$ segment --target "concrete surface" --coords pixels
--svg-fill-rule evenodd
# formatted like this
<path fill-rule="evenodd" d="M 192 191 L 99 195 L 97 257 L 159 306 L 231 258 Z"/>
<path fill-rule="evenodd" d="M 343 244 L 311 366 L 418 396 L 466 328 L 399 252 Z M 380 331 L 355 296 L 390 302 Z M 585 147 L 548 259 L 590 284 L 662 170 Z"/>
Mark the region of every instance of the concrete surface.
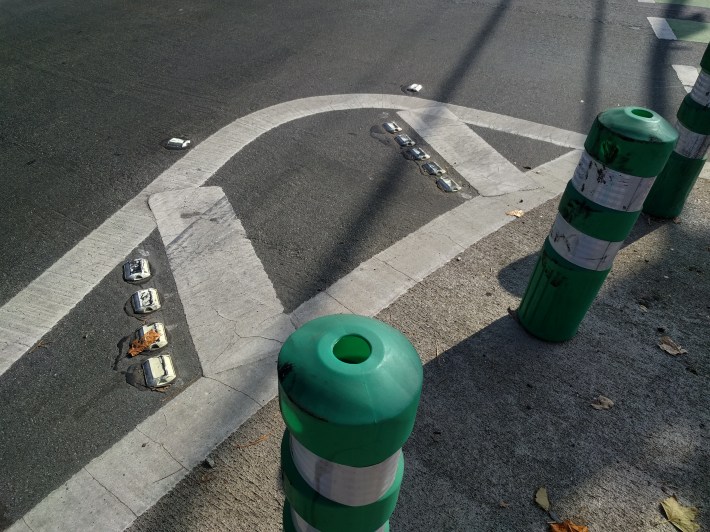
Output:
<path fill-rule="evenodd" d="M 393 530 L 544 531 L 550 518 L 532 501 L 537 488 L 546 485 L 555 515 L 588 524 L 593 531 L 673 531 L 658 509 L 660 501 L 675 492 L 682 503 L 700 507 L 700 526 L 710 526 L 710 414 L 708 410 L 710 366 L 710 285 L 706 266 L 710 252 L 710 181 L 700 180 L 677 224 L 641 217 L 575 339 L 552 345 L 527 336 L 507 310 L 518 306 L 540 246 L 553 220 L 558 200 L 553 199 L 477 243 L 406 293 L 377 317 L 403 330 L 416 346 L 425 365 L 424 389 L 414 433 L 405 446 L 406 473 L 399 502 L 391 521 Z M 215 468 L 197 467 L 168 495 L 134 523 L 130 530 L 280 530 L 282 497 L 279 479 L 279 440 L 284 427 L 275 401 L 269 403 L 214 451 Z M 668 334 L 689 352 L 672 358 L 656 346 L 661 334 Z M 594 410 L 590 405 L 599 394 L 613 399 L 611 410 Z"/>

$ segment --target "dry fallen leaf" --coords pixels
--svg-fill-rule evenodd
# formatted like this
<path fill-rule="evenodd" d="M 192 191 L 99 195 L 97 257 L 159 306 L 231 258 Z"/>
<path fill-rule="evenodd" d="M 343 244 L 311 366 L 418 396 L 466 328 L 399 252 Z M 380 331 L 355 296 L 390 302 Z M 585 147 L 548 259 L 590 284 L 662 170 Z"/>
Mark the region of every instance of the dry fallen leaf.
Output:
<path fill-rule="evenodd" d="M 697 532 L 701 527 L 695 522 L 698 513 L 698 509 L 694 507 L 687 507 L 680 504 L 674 495 L 662 501 L 661 505 L 667 518 L 676 528 L 682 532 Z"/>
<path fill-rule="evenodd" d="M 662 350 L 671 355 L 675 356 L 685 354 L 688 352 L 677 344 L 668 336 L 662 336 L 659 341 L 658 345 Z"/>
<path fill-rule="evenodd" d="M 589 528 L 584 525 L 579 525 L 575 524 L 569 520 L 565 520 L 564 522 L 560 523 L 550 523 L 550 532 L 589 532 Z"/>
<path fill-rule="evenodd" d="M 601 410 L 608 410 L 614 406 L 614 402 L 606 396 L 600 395 L 594 401 L 591 405 L 594 409 Z"/>
<path fill-rule="evenodd" d="M 153 330 L 150 330 L 141 338 L 132 341 L 128 350 L 128 354 L 132 357 L 137 355 L 141 353 L 149 347 L 153 343 L 158 340 L 160 337 L 159 333 Z"/>
<path fill-rule="evenodd" d="M 543 486 L 536 491 L 535 498 L 535 502 L 546 511 L 549 511 L 550 507 L 550 504 L 546 488 Z"/>
<path fill-rule="evenodd" d="M 517 218 L 521 218 L 524 214 L 524 211 L 519 209 L 515 209 L 517 210 L 513 210 L 506 212 L 506 215 L 511 216 L 513 216 Z"/>
<path fill-rule="evenodd" d="M 257 445 L 265 441 L 269 438 L 270 434 L 264 434 L 257 439 L 251 442 L 249 442 L 245 444 L 234 444 L 234 448 L 241 449 L 246 448 Z"/>

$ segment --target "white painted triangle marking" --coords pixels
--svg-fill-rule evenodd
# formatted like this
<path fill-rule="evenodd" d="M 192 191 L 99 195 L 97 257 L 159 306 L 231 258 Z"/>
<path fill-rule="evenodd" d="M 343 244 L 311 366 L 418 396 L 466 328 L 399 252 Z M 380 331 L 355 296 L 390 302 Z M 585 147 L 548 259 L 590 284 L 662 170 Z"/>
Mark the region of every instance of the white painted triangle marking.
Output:
<path fill-rule="evenodd" d="M 497 196 L 520 190 L 529 190 L 540 187 L 517 168 L 446 108 L 429 108 L 415 111 L 399 111 L 399 116 L 416 130 L 418 134 L 442 156 L 446 162 L 450 165 L 484 197 Z"/>
<path fill-rule="evenodd" d="M 243 226 L 221 188 L 217 187 L 201 187 L 156 194 L 150 197 L 149 203 L 162 237 L 193 341 L 201 363 L 204 375 L 208 376 L 262 359 L 278 351 L 283 342 L 294 329 L 249 239 Z"/>
<path fill-rule="evenodd" d="M 682 65 L 672 65 L 673 68 L 678 78 L 683 85 L 687 93 L 690 93 L 699 75 L 699 70 L 697 67 Z"/>

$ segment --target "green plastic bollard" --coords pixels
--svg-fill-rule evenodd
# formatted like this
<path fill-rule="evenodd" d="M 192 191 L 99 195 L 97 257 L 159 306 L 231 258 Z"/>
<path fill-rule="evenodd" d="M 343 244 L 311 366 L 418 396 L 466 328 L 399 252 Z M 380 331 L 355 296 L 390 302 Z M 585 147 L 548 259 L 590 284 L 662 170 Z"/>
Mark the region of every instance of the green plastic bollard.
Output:
<path fill-rule="evenodd" d="M 656 175 L 662 170 L 676 143 L 678 135 L 671 125 L 657 113 L 644 108 L 628 107 L 608 110 L 598 115 L 585 142 L 585 149 L 576 170 L 561 199 L 558 214 L 543 248 L 517 313 L 519 321 L 528 332 L 543 340 L 557 342 L 572 338 L 610 271 L 614 258 L 637 220 Z"/>
<path fill-rule="evenodd" d="M 300 518 L 310 526 L 322 532 L 367 532 L 384 530 L 396 505 L 404 472 L 404 459 L 400 452 L 393 484 L 376 502 L 359 506 L 349 506 L 337 503 L 323 496 L 311 487 L 300 475 L 292 458 L 288 431 L 286 431 L 281 443 L 281 461 L 283 488 L 288 502 L 296 513 L 296 519 Z"/>
<path fill-rule="evenodd" d="M 283 528 L 284 532 L 313 532 L 306 529 L 306 531 L 301 530 L 306 527 L 301 527 L 301 529 L 296 530 L 296 526 L 294 523 L 294 517 L 292 513 L 292 508 L 286 500 L 284 504 L 283 515 Z M 389 520 L 384 526 L 374 532 L 390 532 Z"/>
<path fill-rule="evenodd" d="M 281 412 L 288 429 L 304 447 L 326 460 L 354 467 L 365 467 L 382 462 L 400 449 L 411 433 L 421 392 L 423 373 L 420 357 L 405 336 L 395 329 L 377 320 L 360 316 L 343 314 L 323 317 L 308 322 L 289 337 L 282 347 L 278 360 L 279 397 Z"/>
<path fill-rule="evenodd" d="M 662 218 L 674 218 L 680 215 L 687 199 L 705 164 L 710 143 L 710 45 L 708 45 L 701 61 L 701 71 L 690 94 L 685 97 L 678 111 L 676 127 L 679 134 L 678 142 L 665 167 L 658 177 L 644 204 L 643 212 Z"/>
<path fill-rule="evenodd" d="M 399 331 L 374 319 L 353 315 L 335 315 L 316 319 L 304 325 L 289 337 L 280 351 L 278 362 L 279 402 L 287 430 L 282 443 L 281 458 L 283 485 L 291 510 L 290 523 L 298 530 L 367 532 L 388 530 L 388 520 L 395 507 L 404 471 L 404 459 L 400 450 L 412 431 L 421 392 L 423 373 L 420 358 L 411 344 Z"/>

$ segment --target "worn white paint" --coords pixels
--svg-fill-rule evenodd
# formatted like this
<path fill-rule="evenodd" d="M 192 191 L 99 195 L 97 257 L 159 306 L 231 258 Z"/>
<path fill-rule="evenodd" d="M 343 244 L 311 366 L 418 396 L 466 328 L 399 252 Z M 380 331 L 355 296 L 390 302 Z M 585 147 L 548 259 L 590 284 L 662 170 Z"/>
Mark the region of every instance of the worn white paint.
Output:
<path fill-rule="evenodd" d="M 201 187 L 157 194 L 150 197 L 149 204 L 156 218 L 184 310 L 188 326 L 205 375 L 209 376 L 263 358 L 276 350 L 295 328 L 283 313 L 284 309 L 242 225 L 221 188 L 217 187 Z"/>
<path fill-rule="evenodd" d="M 200 187 L 237 152 L 262 134 L 284 123 L 318 113 L 344 109 L 376 108 L 406 110 L 448 110 L 465 123 L 507 132 L 572 148 L 581 148 L 584 135 L 528 121 L 469 108 L 401 95 L 365 94 L 351 94 L 312 97 L 283 103 L 256 112 L 236 120 L 193 148 L 130 201 L 74 247 L 29 285 L 0 308 L 0 375 L 33 346 L 65 316 L 107 275 L 114 271 L 119 263 L 155 229 L 155 222 L 148 208 L 147 199 L 157 193 Z"/>
<path fill-rule="evenodd" d="M 474 187 L 479 194 L 486 197 L 502 195 L 516 190 L 537 188 L 535 183 L 487 143 L 467 125 L 462 122 L 447 108 L 429 108 L 415 111 L 399 111 L 399 116 L 413 127 L 421 137 L 445 159 L 447 163 Z"/>
<path fill-rule="evenodd" d="M 666 19 L 657 17 L 646 17 L 651 26 L 657 38 L 665 40 L 677 40 L 676 36 Z"/>
<path fill-rule="evenodd" d="M 314 113 L 369 107 L 420 111 L 416 116 L 440 117 L 459 129 L 463 122 L 505 131 L 578 149 L 584 142 L 579 134 L 516 119 L 415 98 L 393 95 L 344 95 L 309 98 L 268 108 L 231 123 L 192 150 L 0 310 L 0 374 L 72 308 L 107 274 L 158 225 L 163 239 L 205 376 L 198 380 L 47 497 L 10 529 L 16 532 L 62 529 L 90 529 L 100 522 L 102 531 L 122 530 L 153 504 L 215 447 L 276 394 L 275 363 L 279 347 L 292 328 L 318 316 L 341 312 L 375 315 L 418 282 L 472 244 L 513 219 L 504 213 L 514 208 L 530 209 L 560 193 L 574 170 L 580 151 L 572 152 L 524 175 L 516 171 L 510 193 L 488 198 L 479 196 L 449 211 L 372 258 L 327 289 L 286 316 L 242 226 L 220 188 L 200 186 L 245 145 L 273 127 Z M 25 331 L 25 343 L 18 343 L 14 314 L 32 315 L 38 301 L 45 301 L 43 319 Z M 81 282 L 73 279 L 71 268 L 87 269 L 88 274 Z M 457 150 L 440 137 L 438 147 L 448 154 Z M 134 473 L 146 466 L 153 467 L 144 479 L 134 479 Z M 194 258 L 201 259 L 202 270 L 194 269 Z M 463 113 L 458 124 L 452 114 Z"/>
<path fill-rule="evenodd" d="M 678 78 L 683 85 L 687 93 L 690 93 L 692 91 L 697 79 L 699 75 L 699 69 L 693 66 L 679 65 L 672 65 L 672 69 L 673 68 Z"/>

